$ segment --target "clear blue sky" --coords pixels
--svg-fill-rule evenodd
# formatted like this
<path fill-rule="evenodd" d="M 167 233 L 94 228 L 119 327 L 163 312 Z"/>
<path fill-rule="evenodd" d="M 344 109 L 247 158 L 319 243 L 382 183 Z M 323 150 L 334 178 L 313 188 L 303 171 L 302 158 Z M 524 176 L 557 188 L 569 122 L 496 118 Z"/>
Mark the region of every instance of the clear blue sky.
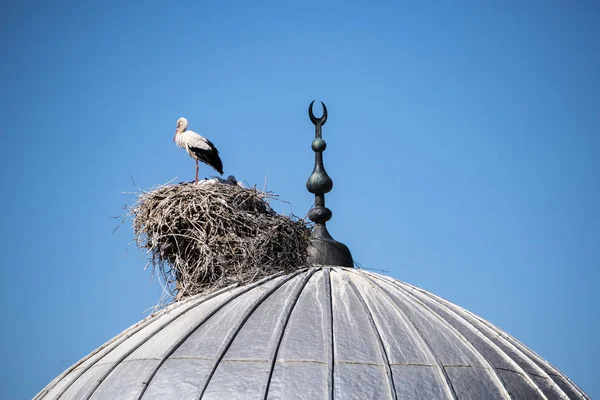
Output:
<path fill-rule="evenodd" d="M 325 165 L 335 184 L 327 203 L 334 212 L 329 231 L 349 246 L 358 262 L 435 293 L 470 310 L 509 332 L 559 368 L 593 397 L 600 397 L 599 360 L 600 172 L 600 6 L 594 1 L 532 1 L 394 2 L 237 1 L 167 2 L 16 2 L 3 3 L 0 19 L 2 65 L 0 103 L 0 169 L 2 179 L 0 249 L 2 256 L 0 398 L 29 399 L 61 371 L 146 315 L 143 311 L 157 302 L 160 288 L 143 269 L 146 261 L 133 244 L 129 225 L 112 234 L 123 205 L 134 200 L 124 192 L 145 188 L 174 179 L 193 180 L 194 162 L 171 142 L 178 116 L 188 117 L 191 128 L 209 137 L 221 151 L 226 173 L 262 187 L 268 174 L 268 187 L 292 205 L 275 205 L 280 212 L 304 215 L 313 202 L 304 185 L 313 165 L 312 141 L 314 130 L 305 112 L 311 99 L 324 100 L 331 114 L 323 132 L 326 142 Z"/>

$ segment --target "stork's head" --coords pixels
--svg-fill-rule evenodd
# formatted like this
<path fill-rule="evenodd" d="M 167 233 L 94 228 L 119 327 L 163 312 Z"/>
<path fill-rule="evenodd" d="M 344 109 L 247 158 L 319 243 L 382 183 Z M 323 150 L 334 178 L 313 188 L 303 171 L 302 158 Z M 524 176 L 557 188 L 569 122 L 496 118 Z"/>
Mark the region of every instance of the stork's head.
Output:
<path fill-rule="evenodd" d="M 188 125 L 188 122 L 186 118 L 182 117 L 177 120 L 177 126 L 174 138 L 173 139 L 174 142 L 178 133 L 183 132 L 187 129 Z"/>

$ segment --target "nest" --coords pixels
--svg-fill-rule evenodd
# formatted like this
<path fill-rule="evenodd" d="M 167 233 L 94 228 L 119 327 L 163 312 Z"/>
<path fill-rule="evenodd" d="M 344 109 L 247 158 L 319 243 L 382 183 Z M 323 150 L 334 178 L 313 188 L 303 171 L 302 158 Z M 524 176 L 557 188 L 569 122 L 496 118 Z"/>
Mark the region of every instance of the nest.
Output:
<path fill-rule="evenodd" d="M 138 195 L 137 202 L 128 212 L 133 218 L 134 233 L 138 247 L 147 249 L 149 264 L 162 280 L 168 296 L 178 298 L 212 291 L 234 284 L 246 284 L 275 273 L 294 271 L 306 265 L 307 253 L 310 237 L 310 228 L 304 220 L 278 214 L 269 206 L 269 200 L 277 197 L 270 193 L 261 192 L 255 188 L 246 188 L 233 184 L 206 181 L 199 184 L 189 184 L 167 185 Z"/>

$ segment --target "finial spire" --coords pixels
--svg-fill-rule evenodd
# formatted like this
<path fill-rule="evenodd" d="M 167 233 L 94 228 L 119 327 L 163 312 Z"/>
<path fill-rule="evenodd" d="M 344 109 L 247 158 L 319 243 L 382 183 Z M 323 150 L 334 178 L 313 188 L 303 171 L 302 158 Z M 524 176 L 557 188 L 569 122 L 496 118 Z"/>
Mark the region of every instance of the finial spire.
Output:
<path fill-rule="evenodd" d="M 325 170 L 323 163 L 323 152 L 326 148 L 326 143 L 322 138 L 322 127 L 327 120 L 327 108 L 322 101 L 323 114 L 320 118 L 316 118 L 313 113 L 313 102 L 311 102 L 308 110 L 310 119 L 315 126 L 315 138 L 312 143 L 311 147 L 315 153 L 315 165 L 312 173 L 308 179 L 306 185 L 309 192 L 315 194 L 315 206 L 309 211 L 308 216 L 315 224 L 312 235 L 309 251 L 309 262 L 313 264 L 341 266 L 346 267 L 353 267 L 353 262 L 351 254 L 348 248 L 343 244 L 333 239 L 327 230 L 326 223 L 332 216 L 332 211 L 325 207 L 325 193 L 330 192 L 333 186 L 333 182 Z"/>

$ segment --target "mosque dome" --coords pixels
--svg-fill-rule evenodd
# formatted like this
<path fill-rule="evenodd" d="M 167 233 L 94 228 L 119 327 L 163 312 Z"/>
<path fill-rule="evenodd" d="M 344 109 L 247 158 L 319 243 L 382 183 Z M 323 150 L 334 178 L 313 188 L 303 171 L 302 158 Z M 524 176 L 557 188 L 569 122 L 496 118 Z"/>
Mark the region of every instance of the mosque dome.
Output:
<path fill-rule="evenodd" d="M 275 275 L 253 284 L 223 290 L 207 296 L 199 295 L 174 304 L 126 330 L 73 366 L 47 386 L 35 399 L 384 399 L 586 399 L 586 395 L 566 377 L 542 358 L 500 329 L 460 307 L 414 286 L 382 275 L 353 268 L 316 266 L 285 275 Z"/>
<path fill-rule="evenodd" d="M 587 395 L 563 374 L 517 340 L 485 320 L 454 304 L 417 287 L 383 275 L 355 268 L 348 248 L 331 237 L 325 226 L 332 213 L 325 206 L 324 194 L 330 191 L 333 185 L 323 166 L 322 155 L 325 145 L 320 132 L 328 113 L 318 119 L 313 116 L 311 103 L 309 114 L 316 127 L 316 137 L 312 144 L 316 154 L 315 168 L 306 186 L 315 196 L 315 207 L 307 214 L 315 224 L 306 266 L 293 272 L 280 272 L 251 283 L 230 286 L 208 294 L 200 294 L 175 302 L 126 330 L 65 371 L 38 394 L 34 399 L 120 399 L 244 399 L 383 399 L 486 399 L 590 399 Z"/>

